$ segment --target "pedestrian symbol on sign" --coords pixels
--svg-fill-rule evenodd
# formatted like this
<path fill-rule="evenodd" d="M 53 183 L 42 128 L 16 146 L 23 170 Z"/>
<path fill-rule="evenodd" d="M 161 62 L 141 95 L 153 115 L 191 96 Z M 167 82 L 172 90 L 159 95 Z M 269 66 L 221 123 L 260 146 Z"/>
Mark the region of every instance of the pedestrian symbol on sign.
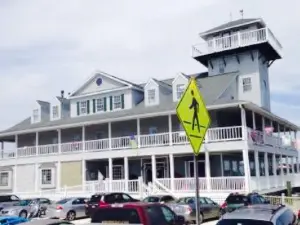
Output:
<path fill-rule="evenodd" d="M 192 126 L 192 130 L 194 130 L 195 124 L 196 121 L 197 123 L 198 132 L 200 132 L 199 121 L 198 115 L 199 109 L 199 104 L 194 96 L 194 92 L 195 91 L 191 90 L 191 95 L 193 96 L 192 98 L 192 102 L 189 108 L 189 109 L 193 109 L 194 110 L 193 115 Z"/>

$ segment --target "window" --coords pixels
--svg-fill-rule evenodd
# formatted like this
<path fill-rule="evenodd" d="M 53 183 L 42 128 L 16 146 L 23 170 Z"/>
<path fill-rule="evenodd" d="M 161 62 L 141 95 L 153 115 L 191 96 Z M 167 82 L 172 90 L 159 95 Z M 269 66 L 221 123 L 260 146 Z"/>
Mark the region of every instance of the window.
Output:
<path fill-rule="evenodd" d="M 150 104 L 155 103 L 156 98 L 155 93 L 155 89 L 152 89 L 148 90 L 148 103 Z"/>
<path fill-rule="evenodd" d="M 121 96 L 114 96 L 113 99 L 113 103 L 114 109 L 121 109 L 122 107 Z"/>
<path fill-rule="evenodd" d="M 53 106 L 52 109 L 52 115 L 53 119 L 60 117 L 59 116 L 59 111 L 58 106 Z"/>
<path fill-rule="evenodd" d="M 87 101 L 83 101 L 81 102 L 80 103 L 80 114 L 87 114 Z"/>
<path fill-rule="evenodd" d="M 52 184 L 52 170 L 50 169 L 42 169 L 41 174 L 42 172 L 42 179 L 41 184 L 43 185 L 47 185 Z"/>
<path fill-rule="evenodd" d="M 109 207 L 105 208 L 99 208 L 96 214 L 95 212 L 91 219 L 91 223 L 112 223 L 116 224 L 120 223 L 127 224 L 141 224 L 140 218 L 138 213 L 136 209 L 126 208 L 112 208 Z"/>
<path fill-rule="evenodd" d="M 183 84 L 178 84 L 176 87 L 177 100 L 179 100 L 183 94 L 184 93 L 184 89 L 185 85 Z"/>
<path fill-rule="evenodd" d="M 77 198 L 79 199 L 75 199 L 72 203 L 72 205 L 77 205 L 81 204 L 81 205 L 85 204 L 85 199 L 83 198 Z"/>
<path fill-rule="evenodd" d="M 0 175 L 0 186 L 4 187 L 9 186 L 9 172 L 1 172 Z"/>
<path fill-rule="evenodd" d="M 252 89 L 251 78 L 249 77 L 247 78 L 243 78 L 242 83 L 243 81 L 243 92 L 251 91 Z"/>
<path fill-rule="evenodd" d="M 56 204 L 61 204 L 61 205 L 66 203 L 70 201 L 71 200 L 73 199 L 71 198 L 64 198 L 66 199 L 62 199 L 56 202 Z"/>
<path fill-rule="evenodd" d="M 96 101 L 96 112 L 100 112 L 104 111 L 104 99 L 102 98 L 98 99 Z"/>
<path fill-rule="evenodd" d="M 130 202 L 132 199 L 129 195 L 125 194 L 122 194 L 123 200 L 126 202 Z"/>
<path fill-rule="evenodd" d="M 164 206 L 161 207 L 163 215 L 165 219 L 168 223 L 172 223 L 170 222 L 175 221 L 175 216 L 173 212 L 168 208 Z"/>
<path fill-rule="evenodd" d="M 123 165 L 114 165 L 113 168 L 113 180 L 120 180 L 124 178 L 124 170 Z"/>
<path fill-rule="evenodd" d="M 35 109 L 34 111 L 33 109 L 33 121 L 35 122 L 39 121 L 39 109 Z"/>

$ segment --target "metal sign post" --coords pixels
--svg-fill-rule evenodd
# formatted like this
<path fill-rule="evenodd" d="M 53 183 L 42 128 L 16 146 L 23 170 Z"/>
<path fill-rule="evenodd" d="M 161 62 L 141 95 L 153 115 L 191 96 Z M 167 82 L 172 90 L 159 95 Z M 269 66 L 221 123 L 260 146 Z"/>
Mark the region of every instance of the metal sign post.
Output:
<path fill-rule="evenodd" d="M 196 221 L 198 225 L 200 224 L 200 216 L 199 193 L 199 185 L 198 162 L 198 156 L 200 152 L 203 141 L 207 130 L 210 125 L 211 120 L 202 96 L 200 92 L 195 78 L 191 78 L 189 83 L 177 106 L 176 112 L 181 124 L 183 127 L 193 150 L 194 154 L 194 164 L 195 186 Z"/>

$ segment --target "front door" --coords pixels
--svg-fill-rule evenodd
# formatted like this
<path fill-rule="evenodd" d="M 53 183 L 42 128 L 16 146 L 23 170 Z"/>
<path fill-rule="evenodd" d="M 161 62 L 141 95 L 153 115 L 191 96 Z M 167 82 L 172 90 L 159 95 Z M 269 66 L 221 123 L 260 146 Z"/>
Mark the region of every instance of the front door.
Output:
<path fill-rule="evenodd" d="M 189 161 L 187 162 L 186 163 L 186 177 L 193 177 L 195 176 L 194 169 L 194 161 Z M 199 160 L 198 163 L 198 171 L 199 177 L 205 177 L 205 161 Z"/>
<path fill-rule="evenodd" d="M 143 178 L 145 183 L 152 182 L 152 164 L 150 163 L 143 163 Z M 162 162 L 156 162 L 156 178 L 165 178 L 167 172 L 166 163 Z"/>

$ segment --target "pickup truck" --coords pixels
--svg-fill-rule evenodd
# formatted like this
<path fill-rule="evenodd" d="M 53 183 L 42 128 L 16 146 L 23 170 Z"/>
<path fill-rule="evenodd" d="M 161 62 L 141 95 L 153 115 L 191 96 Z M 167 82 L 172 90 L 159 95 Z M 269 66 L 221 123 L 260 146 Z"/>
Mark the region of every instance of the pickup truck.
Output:
<path fill-rule="evenodd" d="M 133 202 L 135 203 L 115 204 L 108 205 L 97 209 L 93 214 L 91 218 L 91 223 L 99 223 L 106 224 L 104 223 L 125 224 L 132 224 L 155 225 L 185 225 L 185 220 L 183 216 L 179 216 L 174 213 L 168 206 L 162 204 L 156 203 L 149 203 Z"/>

